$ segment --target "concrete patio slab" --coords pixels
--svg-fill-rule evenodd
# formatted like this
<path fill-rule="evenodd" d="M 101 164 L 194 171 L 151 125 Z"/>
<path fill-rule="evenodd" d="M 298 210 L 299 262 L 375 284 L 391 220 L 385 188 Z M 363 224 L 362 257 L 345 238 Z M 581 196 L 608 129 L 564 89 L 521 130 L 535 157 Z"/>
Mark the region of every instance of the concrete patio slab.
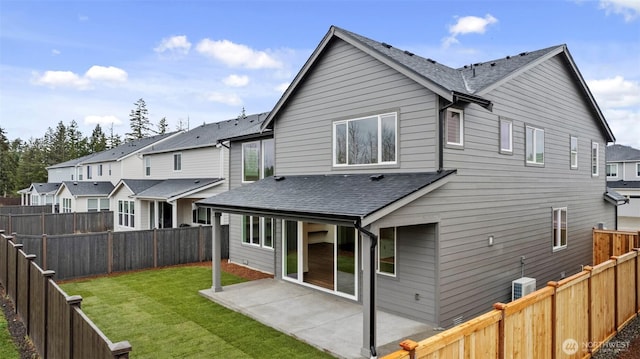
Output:
<path fill-rule="evenodd" d="M 361 353 L 363 334 L 363 319 L 362 306 L 356 302 L 316 290 L 284 281 L 273 279 L 262 279 L 224 287 L 222 292 L 214 292 L 210 289 L 200 290 L 201 295 L 224 306 L 246 315 L 264 324 L 286 333 L 339 358 L 362 358 Z M 407 338 L 421 340 L 436 333 L 430 325 L 378 310 L 377 315 L 377 341 L 379 357 L 399 349 L 399 342 Z"/>

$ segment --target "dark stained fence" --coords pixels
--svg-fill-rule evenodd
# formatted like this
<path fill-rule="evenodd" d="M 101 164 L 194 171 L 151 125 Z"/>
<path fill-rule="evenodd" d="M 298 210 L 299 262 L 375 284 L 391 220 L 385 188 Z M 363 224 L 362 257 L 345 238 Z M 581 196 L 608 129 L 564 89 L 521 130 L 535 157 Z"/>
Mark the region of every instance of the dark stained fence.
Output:
<path fill-rule="evenodd" d="M 197 226 L 166 229 L 159 229 L 139 231 L 110 232 L 58 235 L 25 235 L 13 233 L 13 241 L 21 246 L 25 252 L 35 254 L 34 262 L 43 269 L 55 271 L 57 280 L 64 280 L 111 273 L 207 261 L 211 261 L 212 226 Z M 226 249 L 226 258 L 228 258 L 228 226 L 223 226 L 223 242 Z"/>
<path fill-rule="evenodd" d="M 0 230 L 0 279 L 9 297 L 15 304 L 15 310 L 27 328 L 27 333 L 41 358 L 91 358 L 104 359 L 111 358 L 124 359 L 129 357 L 131 346 L 127 341 L 112 343 L 80 309 L 81 296 L 69 296 L 51 279 L 55 272 L 42 270 L 34 261 L 35 255 L 26 255 L 22 248 L 22 244 L 14 244 L 12 236 L 7 236 Z"/>
<path fill-rule="evenodd" d="M 0 206 L 0 214 L 33 214 L 48 213 L 52 213 L 52 209 L 51 205 L 31 206 L 9 205 L 11 206 Z"/>
<path fill-rule="evenodd" d="M 113 230 L 114 226 L 114 213 L 111 211 L 102 211 L 100 212 L 64 213 L 12 214 L 0 214 L 0 229 L 4 229 L 8 233 L 17 233 L 25 235 L 40 235 L 45 234 L 52 235 L 99 232 Z"/>

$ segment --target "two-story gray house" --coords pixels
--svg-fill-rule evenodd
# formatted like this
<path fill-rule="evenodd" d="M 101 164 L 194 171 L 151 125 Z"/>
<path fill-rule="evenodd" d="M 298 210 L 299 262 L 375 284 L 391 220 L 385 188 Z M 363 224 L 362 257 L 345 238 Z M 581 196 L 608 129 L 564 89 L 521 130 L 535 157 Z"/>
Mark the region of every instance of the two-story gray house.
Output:
<path fill-rule="evenodd" d="M 446 328 L 489 310 L 494 302 L 511 300 L 512 281 L 524 276 L 537 279 L 538 287 L 577 272 L 592 260 L 592 228 L 599 225 L 612 228 L 615 223 L 615 206 L 605 200 L 606 184 L 604 156 L 607 143 L 615 141 L 611 130 L 565 45 L 525 52 L 457 69 L 336 27 L 332 26 L 261 126 L 263 131 L 273 131 L 274 170 L 258 176 L 254 165 L 263 161 L 256 153 L 265 143 L 257 141 L 241 153 L 253 162 L 251 179 L 239 168 L 231 172 L 232 190 L 196 203 L 214 212 L 214 254 L 221 213 L 230 213 L 230 259 L 273 274 L 277 278 L 362 303 L 364 317 L 362 354 L 369 355 L 375 346 L 375 308 Z M 218 257 L 214 256 L 213 290 L 220 290 Z"/>
<path fill-rule="evenodd" d="M 618 207 L 617 216 L 618 221 L 617 225 L 617 229 L 621 230 L 640 231 L 640 150 L 631 147 L 618 144 L 615 144 L 607 147 L 606 154 L 606 167 L 607 185 L 618 193 L 626 197 L 627 203 Z"/>

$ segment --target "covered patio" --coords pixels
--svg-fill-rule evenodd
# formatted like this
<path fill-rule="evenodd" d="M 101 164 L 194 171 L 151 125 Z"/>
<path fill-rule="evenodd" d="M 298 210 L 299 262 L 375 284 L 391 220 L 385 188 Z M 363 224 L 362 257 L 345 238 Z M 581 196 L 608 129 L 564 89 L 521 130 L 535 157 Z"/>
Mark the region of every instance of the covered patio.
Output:
<path fill-rule="evenodd" d="M 224 287 L 223 291 L 216 292 L 211 289 L 200 290 L 201 295 L 221 305 L 234 310 L 340 358 L 362 358 L 361 352 L 363 332 L 363 307 L 356 302 L 277 279 L 262 279 Z M 377 323 L 378 357 L 400 349 L 398 343 L 405 339 L 422 340 L 438 332 L 426 324 L 377 310 Z"/>

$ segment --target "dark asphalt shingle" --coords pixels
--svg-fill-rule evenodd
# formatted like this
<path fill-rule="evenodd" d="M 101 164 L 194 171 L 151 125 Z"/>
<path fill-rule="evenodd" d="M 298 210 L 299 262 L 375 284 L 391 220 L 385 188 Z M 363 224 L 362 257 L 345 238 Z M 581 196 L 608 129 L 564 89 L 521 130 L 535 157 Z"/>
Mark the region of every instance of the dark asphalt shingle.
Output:
<path fill-rule="evenodd" d="M 190 179 L 171 179 L 163 180 L 152 186 L 136 194 L 136 198 L 154 198 L 167 199 L 181 195 L 198 189 L 203 188 L 224 180 L 220 178 L 192 178 Z"/>
<path fill-rule="evenodd" d="M 606 161 L 609 162 L 634 161 L 640 161 L 640 150 L 636 149 L 632 147 L 618 144 L 614 144 L 606 147 Z"/>
<path fill-rule="evenodd" d="M 83 181 L 79 182 L 68 181 L 64 181 L 63 184 L 70 192 L 74 196 L 105 196 L 109 195 L 114 188 L 114 185 L 110 182 L 106 181 L 98 182 Z"/>

